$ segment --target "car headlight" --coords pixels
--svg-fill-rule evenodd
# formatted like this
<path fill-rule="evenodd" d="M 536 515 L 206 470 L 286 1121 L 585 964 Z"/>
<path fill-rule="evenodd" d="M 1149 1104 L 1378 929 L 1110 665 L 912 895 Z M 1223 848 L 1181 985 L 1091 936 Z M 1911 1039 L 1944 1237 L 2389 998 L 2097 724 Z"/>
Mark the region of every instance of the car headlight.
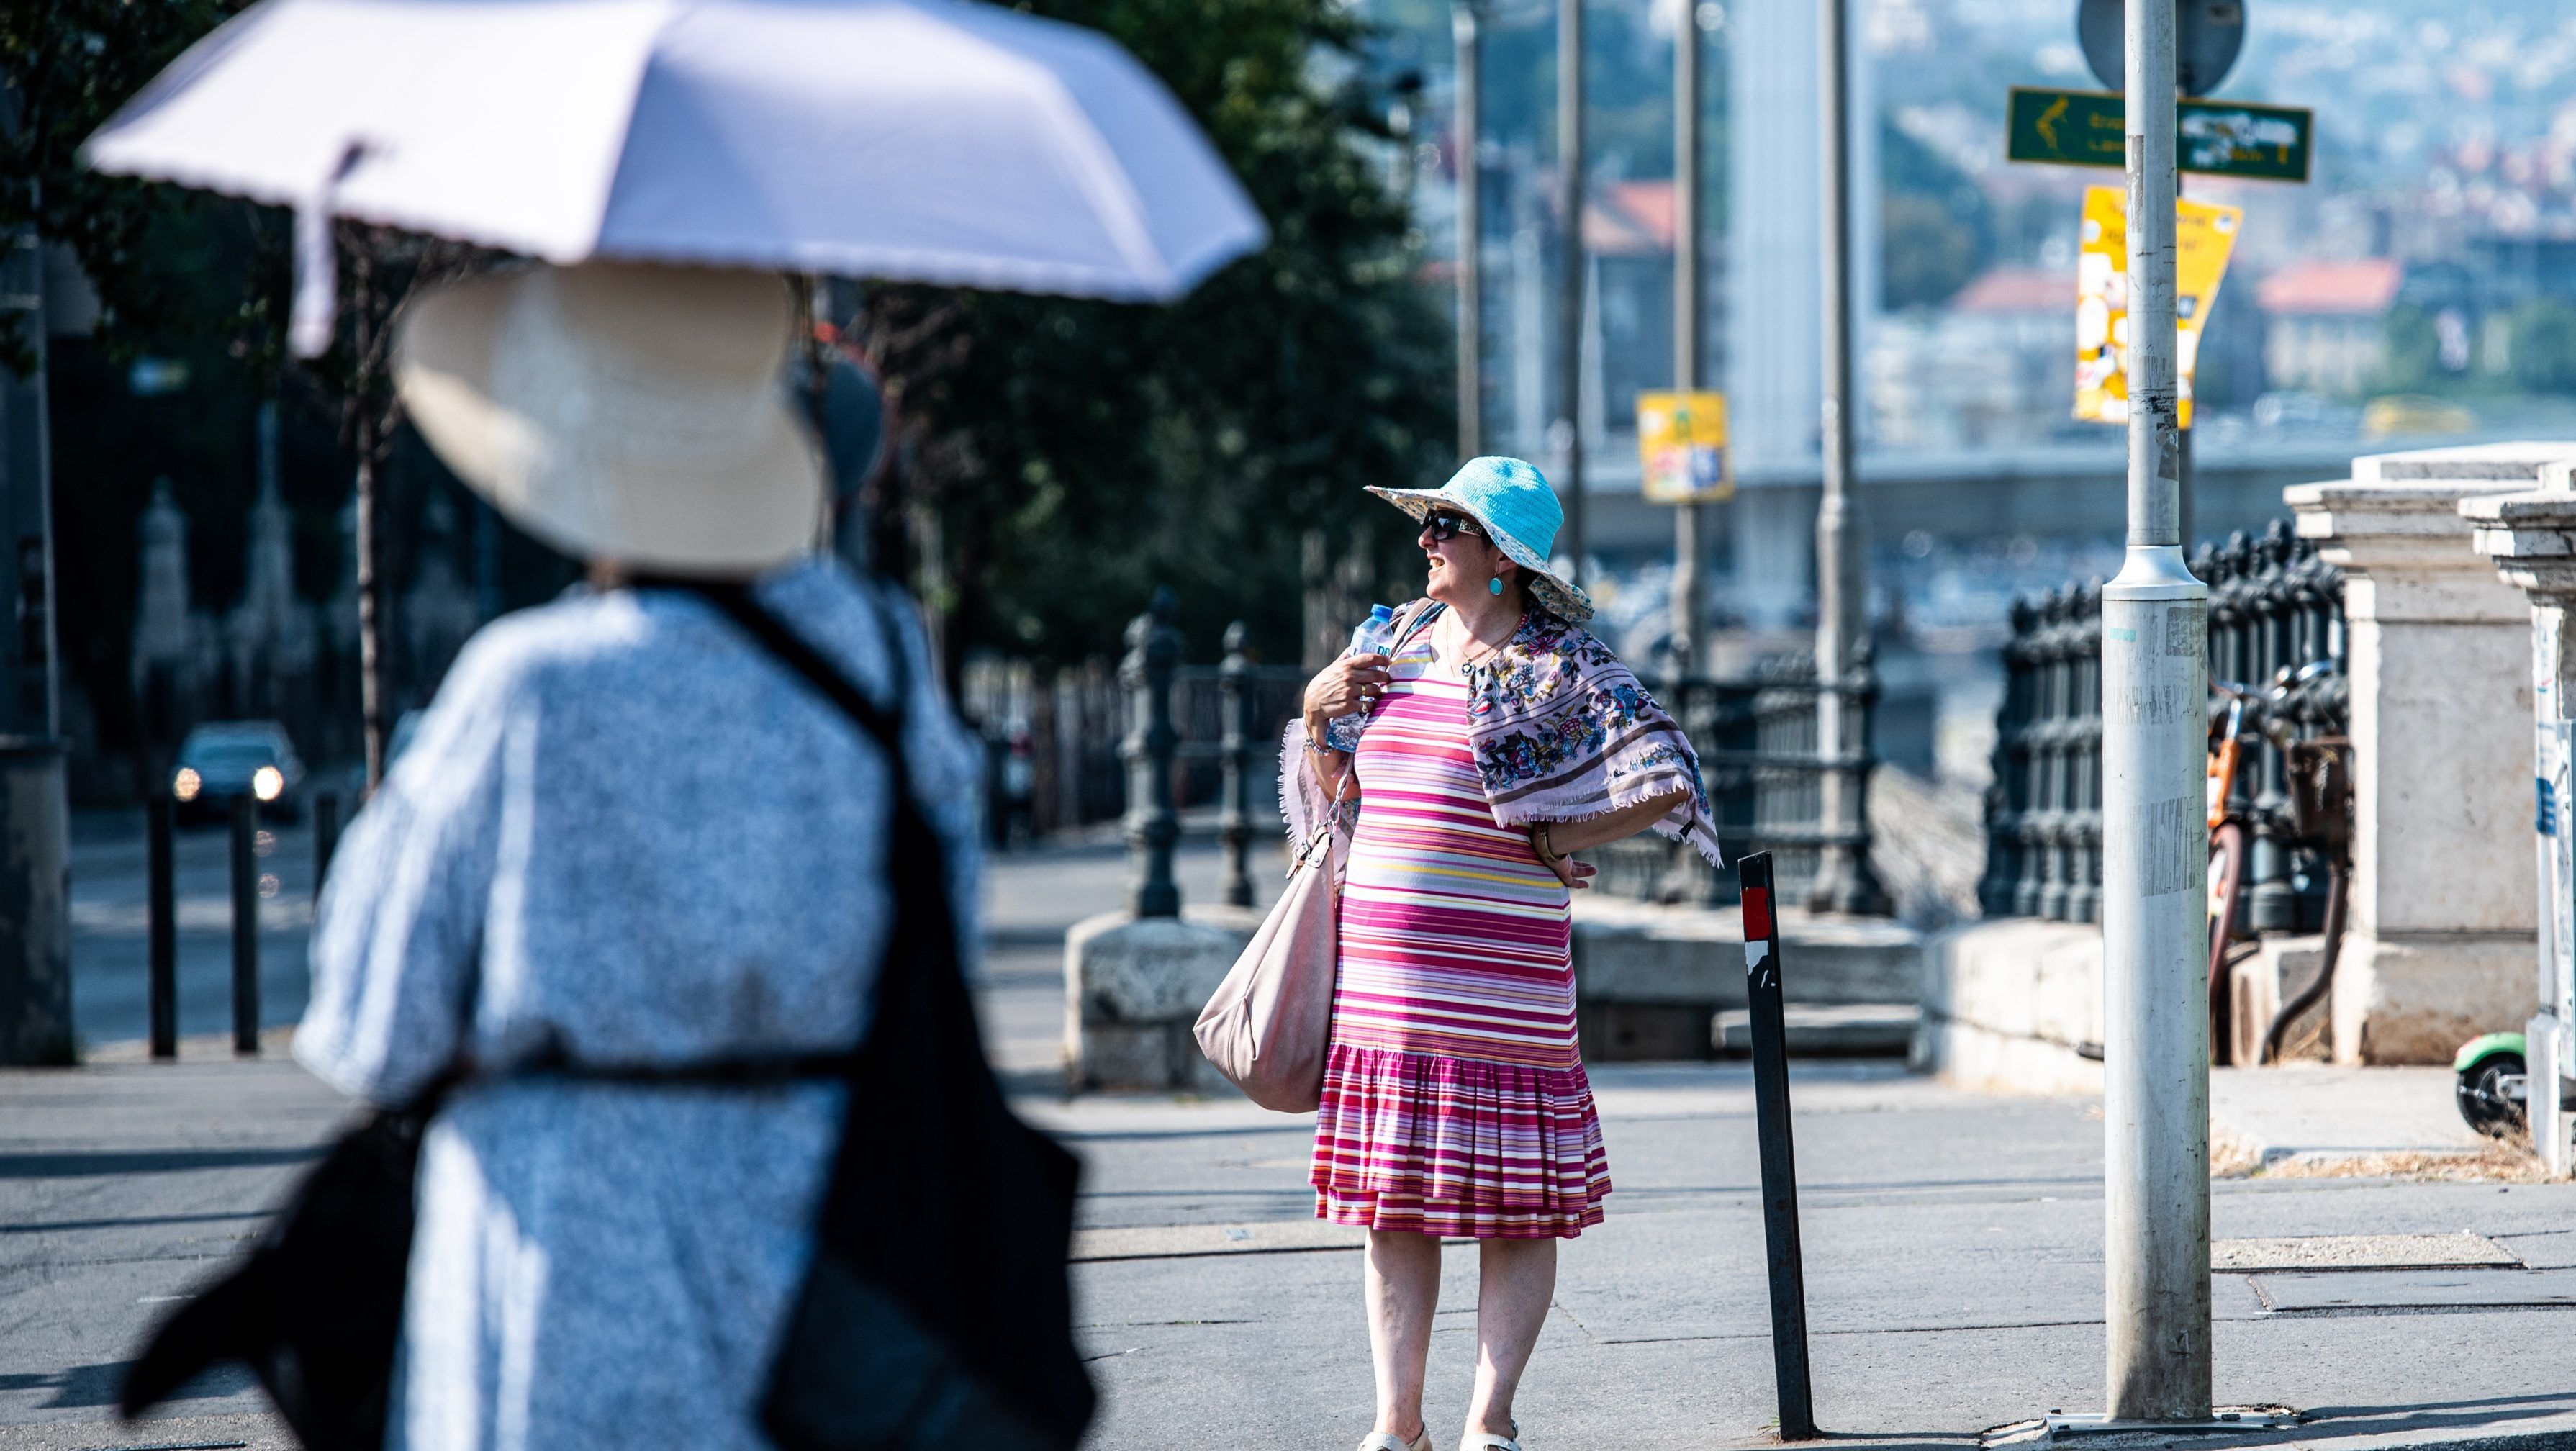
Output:
<path fill-rule="evenodd" d="M 173 781 L 173 794 L 179 802 L 193 802 L 202 790 L 202 782 L 198 772 L 192 768 L 182 767 L 175 774 Z"/>
<path fill-rule="evenodd" d="M 275 766 L 261 766 L 253 775 L 251 784 L 254 796 L 262 802 L 275 801 L 282 791 L 284 783 L 282 774 Z"/>

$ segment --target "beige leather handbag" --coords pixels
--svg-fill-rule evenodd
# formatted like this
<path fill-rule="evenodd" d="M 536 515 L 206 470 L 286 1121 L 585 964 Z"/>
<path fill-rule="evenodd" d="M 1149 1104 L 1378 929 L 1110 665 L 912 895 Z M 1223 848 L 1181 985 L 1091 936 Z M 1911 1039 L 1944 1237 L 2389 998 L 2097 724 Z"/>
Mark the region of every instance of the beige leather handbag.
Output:
<path fill-rule="evenodd" d="M 1195 1023 L 1195 1038 L 1209 1061 L 1258 1105 L 1278 1111 L 1302 1114 L 1318 1108 L 1329 1039 L 1338 954 L 1337 921 L 1342 844 L 1330 819 L 1302 844 L 1291 863 L 1290 882 Z"/>

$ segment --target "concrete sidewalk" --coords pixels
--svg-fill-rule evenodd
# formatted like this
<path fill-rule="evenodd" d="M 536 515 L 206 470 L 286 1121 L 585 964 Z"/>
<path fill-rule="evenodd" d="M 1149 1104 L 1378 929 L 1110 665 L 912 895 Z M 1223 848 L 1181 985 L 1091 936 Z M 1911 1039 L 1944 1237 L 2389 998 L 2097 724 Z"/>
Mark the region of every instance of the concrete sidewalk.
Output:
<path fill-rule="evenodd" d="M 2306 1163 L 2367 1170 L 2367 1153 L 2443 1151 L 2461 1174 L 2492 1173 L 2450 1108 L 2447 1073 L 2286 1069 L 2216 1074 L 2212 1098 L 2222 1137 L 2248 1146 L 2247 1176 L 2216 1181 L 2218 1396 L 2226 1404 L 2287 1404 L 2312 1415 L 2299 1445 L 2576 1446 L 2576 1386 L 2550 1350 L 2576 1300 L 2576 1186 L 2300 1176 Z M 1370 1376 L 1354 1234 L 1314 1222 L 1305 1181 L 1312 1125 L 1237 1101 L 1061 1097 L 1062 928 L 1117 899 L 1122 854 L 1100 845 L 997 858 L 989 885 L 983 1006 L 991 1049 L 1030 1116 L 1065 1137 L 1089 1163 L 1076 1250 L 1080 1329 L 1105 1395 L 1096 1448 L 1349 1447 L 1368 1426 Z M 1818 1417 L 1836 1439 L 1871 1446 L 1957 1446 L 2050 1409 L 2098 1409 L 2102 1372 L 2102 1128 L 2093 1100 L 1980 1097 L 1907 1076 L 1892 1063 L 1802 1066 L 1795 1091 Z M 289 1064 L 273 1036 L 267 1062 L 234 1064 L 222 1039 L 186 1043 L 179 1066 L 147 1066 L 127 1047 L 75 1072 L 0 1073 L 0 1449 L 285 1444 L 239 1375 L 194 1386 L 174 1419 L 126 1429 L 109 1420 L 121 1368 L 153 1317 L 244 1245 L 347 1108 Z M 1563 1248 L 1557 1304 L 1525 1386 L 1521 1417 L 1531 1451 L 1763 1445 L 1774 1404 L 1748 1072 L 1740 1064 L 1596 1066 L 1615 1191 L 1606 1224 Z M 1431 1405 L 1436 1441 L 1453 1445 L 1473 1365 L 1474 1252 L 1453 1248 L 1434 1343 Z M 1194 844 L 1181 861 L 1191 900 L 1208 900 L 1217 859 Z"/>
<path fill-rule="evenodd" d="M 1968 1445 L 1986 1430 L 2049 1411 L 2098 1405 L 2102 1353 L 2101 1126 L 2090 1102 L 1969 1097 L 1875 1064 L 1802 1071 L 1796 1091 L 1818 1417 L 1838 1438 L 1868 1445 Z M 1098 1447 L 1348 1446 L 1367 1428 L 1371 1387 L 1353 1238 L 1309 1218 L 1307 1122 L 1235 1102 L 1025 1098 L 1025 1109 L 1085 1155 L 1078 1318 L 1106 1397 Z M 287 1064 L 213 1062 L 0 1075 L 0 1447 L 66 1448 L 279 1441 L 237 1376 L 193 1389 L 182 1422 L 121 1429 L 107 1420 L 120 1367 L 153 1315 L 248 1242 L 259 1216 L 338 1122 L 344 1105 Z M 2313 1416 L 2298 1444 L 2576 1445 L 2576 1387 L 2545 1351 L 2576 1299 L 2576 1186 L 2256 1178 L 2215 1184 L 2215 1224 L 2236 1269 L 2214 1277 L 2220 1400 L 2294 1407 Z M 1737 1065 L 1607 1066 L 1595 1074 L 1616 1183 L 1608 1223 L 1563 1248 L 1558 1301 L 1524 1391 L 1522 1419 L 1532 1449 L 1761 1445 L 1774 1406 L 1748 1074 Z M 1453 1249 L 1434 1343 L 1432 1412 L 1441 1437 L 1454 1436 L 1473 1362 L 1473 1251 Z M 2430 1263 L 2434 1269 L 2335 1269 L 2341 1262 Z"/>

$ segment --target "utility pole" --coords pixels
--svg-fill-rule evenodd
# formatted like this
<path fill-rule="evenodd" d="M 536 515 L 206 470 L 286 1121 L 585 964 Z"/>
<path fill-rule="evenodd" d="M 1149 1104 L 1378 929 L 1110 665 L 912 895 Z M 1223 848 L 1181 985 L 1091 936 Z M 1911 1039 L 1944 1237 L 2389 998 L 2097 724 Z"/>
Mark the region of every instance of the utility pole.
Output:
<path fill-rule="evenodd" d="M 1816 525 L 1818 616 L 1815 656 L 1822 823 L 1826 834 L 1809 900 L 1815 909 L 1856 914 L 1884 913 L 1888 901 L 1870 866 L 1866 832 L 1867 740 L 1860 690 L 1868 627 L 1862 524 L 1850 495 L 1854 450 L 1851 404 L 1852 292 L 1850 246 L 1850 155 L 1846 0 L 1820 0 L 1818 14 L 1822 306 L 1821 497 Z"/>
<path fill-rule="evenodd" d="M 1462 461 L 1483 454 L 1482 393 L 1482 339 L 1481 64 L 1480 0 L 1454 0 L 1452 17 L 1455 64 L 1454 117 L 1453 128 L 1457 193 L 1457 409 L 1458 453 Z"/>
<path fill-rule="evenodd" d="M 1586 194 L 1584 147 L 1584 0 L 1559 0 L 1558 41 L 1558 151 L 1561 223 L 1563 231 L 1559 301 L 1557 408 L 1549 430 L 1562 444 L 1558 486 L 1564 497 L 1564 551 L 1572 560 L 1570 576 L 1578 588 L 1582 585 L 1587 544 L 1580 395 L 1586 267 L 1583 222 Z"/>
<path fill-rule="evenodd" d="M 2211 1415 L 2207 1062 L 2204 782 L 2207 589 L 2188 572 L 2182 552 L 2176 339 L 2176 28 L 2174 0 L 2129 0 L 2125 14 L 2129 442 L 2127 547 L 2124 568 L 2102 593 L 2103 669 L 2107 1410 L 2111 1421 L 2207 1421 Z"/>
<path fill-rule="evenodd" d="M 1701 380 L 1701 241 L 1703 210 L 1701 39 L 1699 21 L 1700 0 L 1684 0 L 1675 32 L 1674 92 L 1676 116 L 1674 250 L 1675 389 L 1687 393 L 1699 388 Z M 1699 663 L 1703 589 L 1702 569 L 1704 506 L 1695 500 L 1675 505 L 1675 566 L 1672 590 L 1672 668 L 1676 679 L 1688 679 Z"/>

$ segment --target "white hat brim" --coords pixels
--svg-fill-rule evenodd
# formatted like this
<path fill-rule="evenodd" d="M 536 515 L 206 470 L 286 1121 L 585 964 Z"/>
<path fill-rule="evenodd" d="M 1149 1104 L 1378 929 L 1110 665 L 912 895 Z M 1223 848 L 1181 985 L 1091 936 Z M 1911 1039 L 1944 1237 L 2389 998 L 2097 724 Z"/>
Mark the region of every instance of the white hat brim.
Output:
<path fill-rule="evenodd" d="M 406 414 L 450 470 L 512 522 L 552 547 L 581 558 L 609 558 L 651 571 L 718 576 L 750 574 L 812 550 L 820 536 L 826 502 L 823 461 L 810 432 L 771 386 L 756 404 L 761 416 L 721 457 L 696 456 L 676 463 L 600 429 L 598 437 L 553 437 L 495 385 L 497 341 L 520 289 L 535 285 L 546 269 L 531 267 L 483 275 L 436 287 L 410 300 L 397 322 L 391 373 Z M 653 306 L 649 279 L 638 279 L 637 307 Z"/>

